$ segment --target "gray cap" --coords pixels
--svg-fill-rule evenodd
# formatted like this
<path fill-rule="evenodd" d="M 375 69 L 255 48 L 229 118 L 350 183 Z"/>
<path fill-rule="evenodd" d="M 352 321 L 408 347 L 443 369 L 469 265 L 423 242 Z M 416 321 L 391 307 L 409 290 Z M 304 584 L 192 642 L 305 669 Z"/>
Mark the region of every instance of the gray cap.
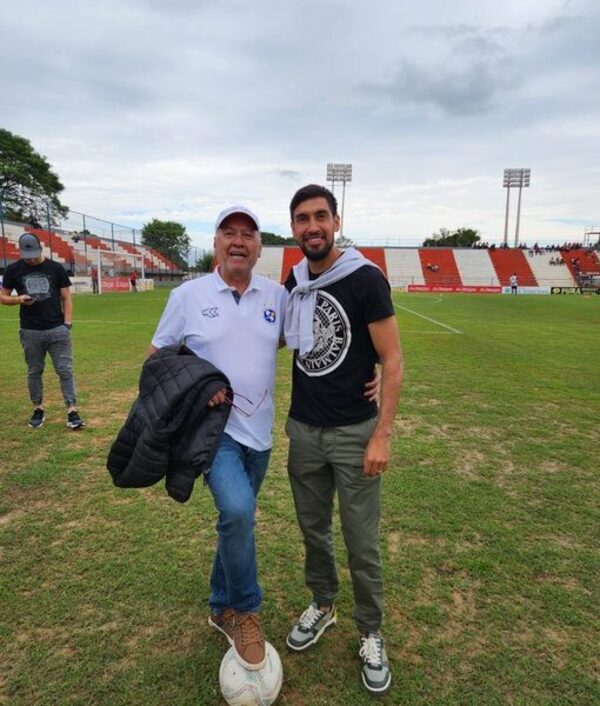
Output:
<path fill-rule="evenodd" d="M 42 255 L 42 247 L 38 238 L 34 235 L 30 233 L 23 233 L 19 239 L 19 246 L 20 254 L 23 259 L 36 259 Z"/>

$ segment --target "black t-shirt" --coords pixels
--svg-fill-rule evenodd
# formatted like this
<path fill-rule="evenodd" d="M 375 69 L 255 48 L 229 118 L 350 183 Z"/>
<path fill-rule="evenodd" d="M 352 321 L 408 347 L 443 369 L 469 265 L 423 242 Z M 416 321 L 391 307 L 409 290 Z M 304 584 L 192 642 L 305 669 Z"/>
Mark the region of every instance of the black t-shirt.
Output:
<path fill-rule="evenodd" d="M 20 305 L 20 324 L 22 329 L 48 330 L 64 323 L 60 293 L 60 289 L 71 286 L 71 282 L 63 266 L 59 263 L 46 259 L 39 265 L 29 265 L 22 259 L 7 266 L 3 278 L 3 288 L 11 290 L 15 289 L 19 295 L 28 294 L 36 300 L 33 305 Z"/>
<path fill-rule="evenodd" d="M 373 378 L 374 365 L 379 360 L 369 334 L 368 324 L 395 315 L 389 285 L 380 269 L 366 264 L 343 279 L 318 291 L 314 319 L 315 346 L 309 354 L 303 357 L 294 352 L 292 395 L 290 415 L 293 419 L 314 426 L 327 427 L 354 424 L 375 417 L 378 412 L 376 403 L 367 401 L 364 395 L 364 384 Z M 289 292 L 297 284 L 292 269 L 284 285 Z"/>

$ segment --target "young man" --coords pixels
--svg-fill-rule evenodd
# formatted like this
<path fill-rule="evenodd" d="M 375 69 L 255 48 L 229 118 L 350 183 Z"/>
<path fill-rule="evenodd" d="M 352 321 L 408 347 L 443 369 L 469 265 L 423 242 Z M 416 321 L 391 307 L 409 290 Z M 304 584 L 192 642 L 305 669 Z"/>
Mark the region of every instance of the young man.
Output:
<path fill-rule="evenodd" d="M 292 234 L 306 257 L 293 269 L 285 284 L 289 294 L 284 332 L 288 346 L 294 349 L 292 399 L 286 430 L 290 440 L 288 470 L 299 525 L 305 539 L 305 583 L 312 593 L 312 601 L 287 636 L 288 647 L 299 652 L 311 647 L 336 620 L 335 600 L 339 585 L 333 552 L 332 519 L 334 494 L 337 490 L 343 535 L 347 549 L 355 603 L 354 618 L 360 634 L 358 651 L 363 662 L 362 680 L 369 693 L 384 694 L 389 688 L 392 678 L 380 628 L 382 619 L 382 578 L 379 543 L 381 477 L 390 460 L 393 425 L 402 382 L 403 368 L 398 331 L 389 286 L 381 271 L 352 248 L 342 252 L 333 241 L 340 224 L 335 196 L 323 186 L 309 185 L 296 192 L 290 204 Z M 377 361 L 382 364 L 381 407 L 365 398 L 363 389 Z"/>
<path fill-rule="evenodd" d="M 20 338 L 28 368 L 28 385 L 30 397 L 35 409 L 28 425 L 33 428 L 40 428 L 45 420 L 43 400 L 43 375 L 46 353 L 50 354 L 55 371 L 59 377 L 62 394 L 67 410 L 67 427 L 73 430 L 81 429 L 84 424 L 77 411 L 72 358 L 71 331 L 73 320 L 73 309 L 70 289 L 71 283 L 62 265 L 44 257 L 41 244 L 37 237 L 30 233 L 23 233 L 19 241 L 21 259 L 6 268 L 0 293 L 0 300 L 3 305 L 20 305 Z M 13 290 L 17 292 L 16 296 L 10 295 Z"/>
<path fill-rule="evenodd" d="M 283 313 L 286 296 L 284 288 L 279 284 L 252 273 L 261 251 L 259 219 L 251 210 L 243 206 L 234 206 L 221 212 L 216 221 L 214 244 L 217 269 L 209 275 L 186 282 L 172 292 L 153 339 L 150 354 L 165 346 L 183 343 L 199 356 L 211 362 L 227 375 L 234 391 L 233 400 L 227 400 L 223 390 L 212 398 L 211 404 L 230 403 L 232 408 L 207 480 L 219 514 L 217 523 L 218 541 L 210 583 L 210 625 L 225 634 L 241 664 L 249 670 L 261 669 L 266 662 L 265 642 L 259 616 L 262 592 L 258 583 L 254 531 L 256 499 L 267 469 L 270 454 L 274 407 L 273 397 L 276 357 L 282 332 Z"/>
<path fill-rule="evenodd" d="M 509 280 L 511 289 L 511 294 L 516 295 L 518 294 L 518 279 L 516 273 L 514 273 L 510 276 Z"/>

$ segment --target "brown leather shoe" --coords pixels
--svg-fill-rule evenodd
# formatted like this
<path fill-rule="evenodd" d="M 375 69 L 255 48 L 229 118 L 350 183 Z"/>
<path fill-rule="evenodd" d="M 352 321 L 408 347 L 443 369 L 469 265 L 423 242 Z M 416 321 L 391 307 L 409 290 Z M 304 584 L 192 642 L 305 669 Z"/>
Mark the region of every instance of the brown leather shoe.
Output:
<path fill-rule="evenodd" d="M 258 670 L 265 666 L 266 662 L 266 653 L 264 636 L 261 627 L 259 615 L 255 613 L 236 613 L 234 617 L 233 626 L 233 646 L 238 660 L 247 670 Z"/>
<path fill-rule="evenodd" d="M 255 613 L 241 613 L 229 608 L 220 613 L 209 616 L 208 623 L 226 636 L 230 644 L 234 649 L 237 659 L 243 667 L 249 670 L 258 670 L 266 665 L 266 655 L 265 642 L 261 627 L 259 615 Z"/>

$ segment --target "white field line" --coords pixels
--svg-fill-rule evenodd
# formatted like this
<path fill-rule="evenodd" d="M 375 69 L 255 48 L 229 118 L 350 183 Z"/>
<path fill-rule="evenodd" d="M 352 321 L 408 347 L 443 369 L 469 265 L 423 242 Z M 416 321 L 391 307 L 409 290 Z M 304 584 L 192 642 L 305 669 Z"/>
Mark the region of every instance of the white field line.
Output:
<path fill-rule="evenodd" d="M 453 334 L 457 334 L 461 335 L 463 333 L 461 331 L 441 322 L 438 321 L 408 308 L 394 303 L 394 307 L 398 309 L 403 310 L 418 317 L 430 322 L 438 326 L 442 327 L 446 329 Z"/>

